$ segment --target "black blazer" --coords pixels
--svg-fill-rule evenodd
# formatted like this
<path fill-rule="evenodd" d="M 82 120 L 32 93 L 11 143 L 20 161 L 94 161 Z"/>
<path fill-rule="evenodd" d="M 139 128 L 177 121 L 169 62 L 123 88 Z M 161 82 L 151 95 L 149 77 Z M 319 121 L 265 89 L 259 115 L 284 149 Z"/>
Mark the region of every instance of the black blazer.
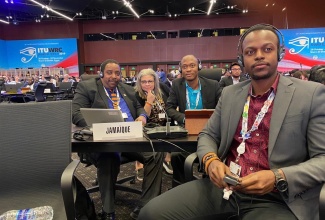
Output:
<path fill-rule="evenodd" d="M 233 85 L 233 81 L 231 76 L 226 76 L 222 78 L 219 83 L 221 88 L 223 89 L 224 87 L 228 86 Z M 239 81 L 240 82 L 247 80 L 247 78 L 243 76 L 240 76 Z"/>
<path fill-rule="evenodd" d="M 109 108 L 108 102 L 108 98 L 105 92 L 101 79 L 92 78 L 88 80 L 79 82 L 79 83 L 75 91 L 74 98 L 72 102 L 72 123 L 80 127 L 85 127 L 87 125 L 80 111 L 80 108 Z M 134 88 L 130 86 L 123 83 L 119 83 L 117 87 L 118 91 L 125 101 L 134 119 L 138 118 L 142 114 L 147 114 L 143 108 L 137 100 L 135 94 Z"/>
<path fill-rule="evenodd" d="M 170 118 L 177 121 L 179 125 L 183 123 L 185 117 L 186 103 L 186 83 L 184 78 L 173 79 L 173 82 L 167 102 L 167 113 Z M 206 109 L 215 109 L 216 106 L 222 91 L 219 85 L 218 81 L 209 79 L 199 76 L 199 78 L 201 85 L 201 92 L 203 108 Z M 178 112 L 176 109 L 178 106 Z"/>

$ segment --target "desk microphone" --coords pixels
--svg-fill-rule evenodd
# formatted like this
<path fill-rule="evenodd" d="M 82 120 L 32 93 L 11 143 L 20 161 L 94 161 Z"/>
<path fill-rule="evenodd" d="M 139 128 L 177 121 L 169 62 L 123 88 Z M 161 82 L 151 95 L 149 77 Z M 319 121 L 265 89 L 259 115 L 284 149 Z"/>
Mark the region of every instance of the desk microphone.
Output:
<path fill-rule="evenodd" d="M 185 129 L 181 127 L 177 126 L 170 126 L 170 123 L 167 112 L 164 109 L 155 95 L 152 90 L 152 93 L 155 97 L 156 102 L 158 106 L 164 113 L 167 118 L 166 126 L 164 127 L 156 127 L 151 130 L 147 131 L 147 135 L 151 138 L 158 138 L 162 139 L 167 138 L 177 138 L 187 136 L 188 131 Z"/>

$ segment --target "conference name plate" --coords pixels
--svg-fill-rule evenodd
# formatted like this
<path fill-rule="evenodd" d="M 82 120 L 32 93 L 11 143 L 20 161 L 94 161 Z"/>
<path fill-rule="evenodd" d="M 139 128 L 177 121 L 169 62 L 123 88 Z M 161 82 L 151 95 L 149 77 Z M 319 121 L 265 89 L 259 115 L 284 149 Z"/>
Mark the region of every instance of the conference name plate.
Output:
<path fill-rule="evenodd" d="M 112 140 L 118 140 L 134 138 L 141 138 L 143 135 L 142 130 L 143 130 L 141 121 L 137 121 L 133 122 L 127 122 L 105 123 L 94 123 L 93 126 L 93 141 Z"/>

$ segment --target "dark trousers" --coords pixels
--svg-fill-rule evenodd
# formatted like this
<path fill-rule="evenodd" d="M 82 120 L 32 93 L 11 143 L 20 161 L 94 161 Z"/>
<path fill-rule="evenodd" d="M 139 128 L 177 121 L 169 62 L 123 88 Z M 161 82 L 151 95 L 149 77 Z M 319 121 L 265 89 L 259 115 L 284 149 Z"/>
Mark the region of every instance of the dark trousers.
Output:
<path fill-rule="evenodd" d="M 115 211 L 114 207 L 115 193 L 115 186 L 117 179 L 118 174 L 120 170 L 120 157 L 122 156 L 127 158 L 133 161 L 137 160 L 144 164 L 144 177 L 142 185 L 142 193 L 140 201 L 138 205 L 141 207 L 145 205 L 149 201 L 153 198 L 157 196 L 161 193 L 163 160 L 163 153 L 141 152 L 133 152 L 129 153 L 122 153 L 120 156 L 120 153 L 108 153 L 92 154 L 92 155 L 96 162 L 98 182 L 104 211 L 110 213 Z"/>
<path fill-rule="evenodd" d="M 189 153 L 183 152 L 172 152 L 171 155 L 171 164 L 173 168 L 173 177 L 172 186 L 173 188 L 181 184 L 185 183 L 184 165 L 186 157 L 190 156 L 189 155 Z"/>
<path fill-rule="evenodd" d="M 205 178 L 206 179 L 195 180 L 176 187 L 164 193 L 158 197 L 150 201 L 146 206 L 141 209 L 138 220 L 155 220 L 153 219 L 165 220 L 174 219 L 172 220 L 191 219 L 202 219 L 206 220 L 211 219 L 226 220 L 230 219 L 253 220 L 295 220 L 297 219 L 282 199 L 278 193 L 271 193 L 261 196 L 238 193 L 233 193 L 228 200 L 223 199 L 223 190 L 216 187 L 209 179 Z"/>

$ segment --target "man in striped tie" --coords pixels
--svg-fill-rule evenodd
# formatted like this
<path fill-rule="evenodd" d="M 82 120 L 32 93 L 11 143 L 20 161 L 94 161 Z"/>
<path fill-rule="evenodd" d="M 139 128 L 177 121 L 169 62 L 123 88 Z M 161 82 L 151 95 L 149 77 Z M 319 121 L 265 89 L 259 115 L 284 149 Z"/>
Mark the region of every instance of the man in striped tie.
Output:
<path fill-rule="evenodd" d="M 131 86 L 120 83 L 121 77 L 120 65 L 117 61 L 109 59 L 103 62 L 100 67 L 100 78 L 93 78 L 79 83 L 76 89 L 73 101 L 73 112 L 72 119 L 74 124 L 82 128 L 87 125 L 80 112 L 80 108 L 112 108 L 121 110 L 125 121 L 141 121 L 143 125 L 146 123 L 146 113 L 135 97 L 135 91 Z M 138 205 L 131 214 L 132 219 L 136 219 L 141 207 L 145 205 L 148 201 L 160 194 L 162 181 L 163 153 L 157 152 L 137 152 L 131 153 L 127 152 L 117 153 L 91 153 L 89 157 L 91 161 L 97 168 L 97 174 L 103 207 L 102 219 L 115 219 L 114 206 L 114 188 L 120 168 L 120 156 L 126 157 L 132 160 L 137 160 L 144 164 L 144 178 L 142 186 L 142 194 Z"/>

